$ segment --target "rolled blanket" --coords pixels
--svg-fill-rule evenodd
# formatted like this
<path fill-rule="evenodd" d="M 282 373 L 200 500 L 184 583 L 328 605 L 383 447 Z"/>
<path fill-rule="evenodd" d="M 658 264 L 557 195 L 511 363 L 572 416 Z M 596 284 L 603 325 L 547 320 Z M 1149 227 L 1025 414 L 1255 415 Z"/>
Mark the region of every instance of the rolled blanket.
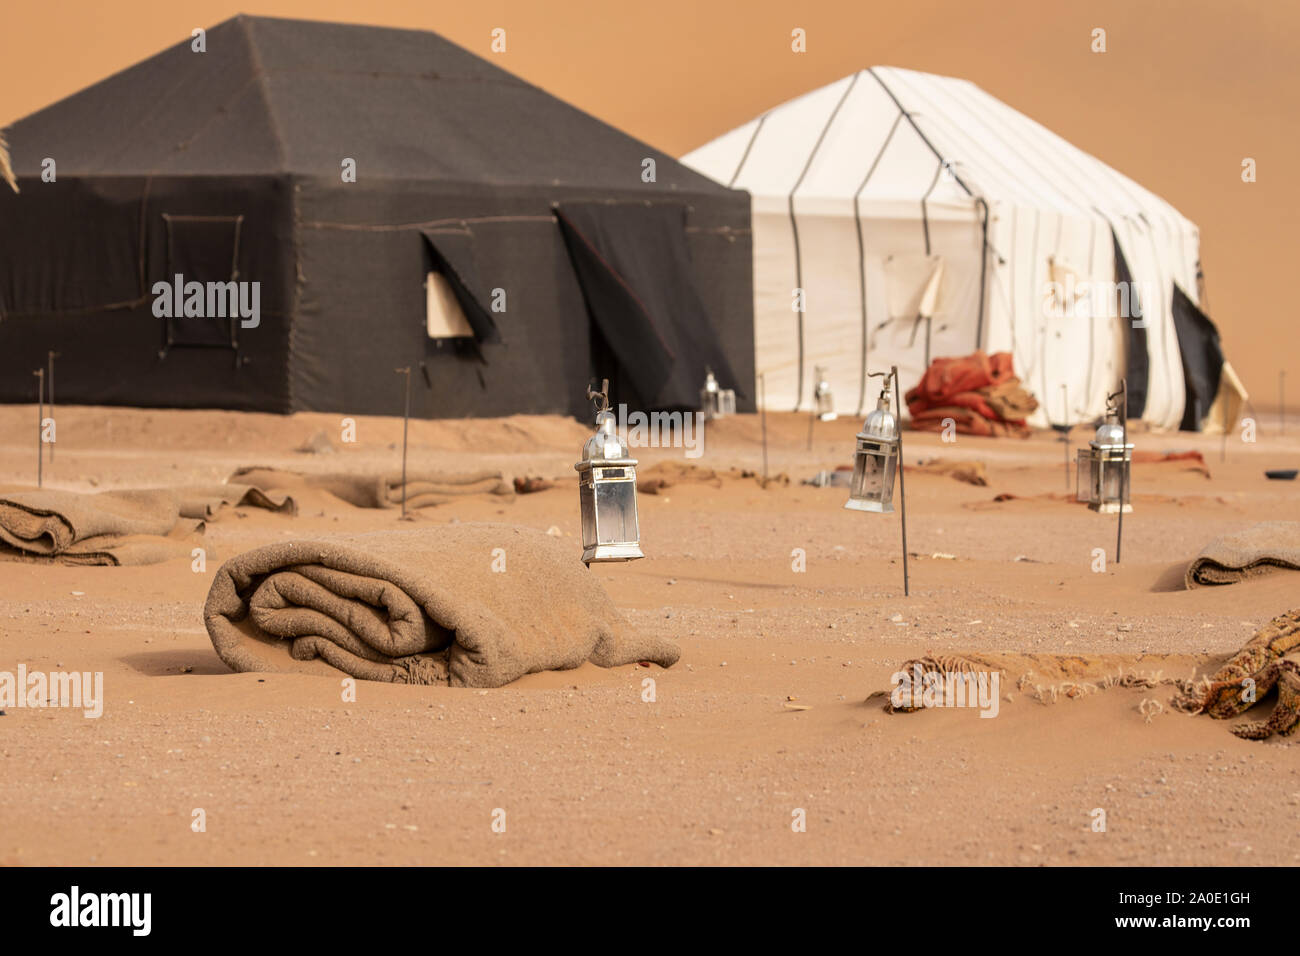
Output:
<path fill-rule="evenodd" d="M 387 531 L 274 544 L 237 555 L 218 570 L 204 609 L 205 623 L 218 656 L 235 671 L 286 671 L 338 675 L 400 683 L 444 683 L 466 687 L 499 687 L 532 672 L 575 668 L 588 660 L 604 668 L 647 660 L 667 668 L 677 661 L 681 649 L 665 639 L 638 634 L 624 621 L 597 580 L 570 548 L 542 532 L 503 525 L 463 524 L 408 531 Z"/>
<path fill-rule="evenodd" d="M 1185 586 L 1190 589 L 1200 586 L 1230 584 L 1283 569 L 1300 570 L 1300 522 L 1262 522 L 1243 530 L 1225 535 L 1214 540 L 1190 563 L 1185 574 Z"/>
<path fill-rule="evenodd" d="M 285 493 L 308 488 L 325 491 L 357 507 L 366 508 L 395 508 L 401 506 L 403 490 L 401 473 L 379 475 L 325 474 L 306 474 L 261 467 L 246 467 L 238 470 L 227 479 L 227 483 L 252 486 L 268 495 Z M 443 504 L 457 497 L 473 494 L 514 495 L 513 489 L 500 472 L 483 471 L 472 473 L 411 473 L 406 476 L 405 488 L 407 508 L 415 509 Z"/>
<path fill-rule="evenodd" d="M 83 565 L 139 565 L 156 563 L 189 554 L 189 546 L 181 540 L 202 527 L 192 522 L 181 522 L 176 494 L 166 489 L 109 491 L 90 495 L 50 489 L 39 489 L 10 493 L 0 497 L 0 557 Z"/>

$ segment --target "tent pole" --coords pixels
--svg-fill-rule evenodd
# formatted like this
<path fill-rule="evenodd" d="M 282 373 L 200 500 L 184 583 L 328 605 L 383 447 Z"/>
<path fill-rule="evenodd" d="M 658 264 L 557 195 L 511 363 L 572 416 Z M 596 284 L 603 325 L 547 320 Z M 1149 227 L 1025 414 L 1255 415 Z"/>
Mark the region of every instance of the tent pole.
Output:
<path fill-rule="evenodd" d="M 1064 414 L 1064 420 L 1062 434 L 1062 440 L 1064 444 L 1064 466 L 1065 486 L 1068 494 L 1070 486 L 1070 429 L 1068 395 L 1068 385 L 1064 382 L 1061 387 L 1063 392 Z"/>
<path fill-rule="evenodd" d="M 1129 491 L 1129 477 L 1131 469 L 1131 461 L 1121 473 L 1121 489 L 1118 513 L 1116 553 L 1115 563 L 1120 564 L 1121 558 L 1123 514 Z M 1122 437 L 1121 442 L 1123 455 L 1128 457 L 1127 442 L 1127 381 L 1125 377 L 1122 381 Z"/>
<path fill-rule="evenodd" d="M 38 464 L 38 488 L 43 487 L 43 444 L 42 435 L 43 427 L 45 394 L 44 390 L 45 378 L 45 369 L 39 369 L 32 372 L 38 379 L 38 428 L 37 432 Z"/>
<path fill-rule="evenodd" d="M 768 444 L 767 439 L 766 416 L 765 374 L 759 374 L 760 398 L 760 413 L 762 437 L 763 467 L 763 487 L 766 487 L 768 480 Z"/>
<path fill-rule="evenodd" d="M 897 366 L 893 365 L 891 369 L 895 393 L 895 405 L 898 410 L 897 419 L 899 442 L 898 461 L 897 465 L 898 473 L 902 543 L 902 556 L 904 579 L 904 589 L 905 597 L 910 596 L 910 588 L 906 526 L 906 511 L 904 477 L 903 448 L 901 414 L 901 403 L 897 370 Z"/>
<path fill-rule="evenodd" d="M 1285 394 L 1284 392 L 1286 371 L 1280 369 L 1278 383 L 1279 405 L 1279 435 L 1285 435 Z"/>
<path fill-rule="evenodd" d="M 403 429 L 402 462 L 401 481 L 402 485 L 401 510 L 400 518 L 404 521 L 407 517 L 407 467 L 408 433 L 410 405 L 410 366 L 395 369 L 395 373 L 405 375 L 405 391 Z"/>
<path fill-rule="evenodd" d="M 54 402 L 54 359 L 61 354 L 51 350 L 47 353 L 48 369 L 48 396 L 49 418 L 53 421 L 55 417 Z M 57 439 L 57 424 L 55 424 L 55 440 L 50 443 L 50 457 L 53 464 L 55 453 L 55 447 Z"/>
<path fill-rule="evenodd" d="M 1221 462 L 1226 464 L 1226 451 L 1229 425 L 1228 420 L 1228 403 L 1225 396 L 1222 415 L 1223 419 L 1222 426 L 1223 430 L 1221 440 Z"/>

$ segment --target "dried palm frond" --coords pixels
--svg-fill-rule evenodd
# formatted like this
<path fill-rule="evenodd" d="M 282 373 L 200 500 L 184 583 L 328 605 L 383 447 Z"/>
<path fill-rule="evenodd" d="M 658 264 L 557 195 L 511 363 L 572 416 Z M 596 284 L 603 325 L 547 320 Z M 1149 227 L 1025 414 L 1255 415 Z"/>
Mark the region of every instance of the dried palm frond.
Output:
<path fill-rule="evenodd" d="M 19 191 L 16 179 L 11 163 L 5 138 L 2 131 L 0 133 L 0 176 L 15 192 Z"/>

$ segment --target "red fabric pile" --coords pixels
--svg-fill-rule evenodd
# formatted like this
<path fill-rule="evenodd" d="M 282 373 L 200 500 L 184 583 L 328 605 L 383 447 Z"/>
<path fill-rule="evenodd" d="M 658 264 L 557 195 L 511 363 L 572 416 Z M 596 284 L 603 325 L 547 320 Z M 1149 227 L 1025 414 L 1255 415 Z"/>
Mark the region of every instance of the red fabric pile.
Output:
<path fill-rule="evenodd" d="M 904 395 L 915 430 L 942 431 L 944 419 L 952 419 L 958 432 L 975 435 L 1029 437 L 1026 419 L 1038 406 L 1036 399 L 1022 387 L 1014 372 L 1012 353 L 1003 352 L 990 355 L 978 351 L 966 357 L 934 359 L 919 384 Z"/>

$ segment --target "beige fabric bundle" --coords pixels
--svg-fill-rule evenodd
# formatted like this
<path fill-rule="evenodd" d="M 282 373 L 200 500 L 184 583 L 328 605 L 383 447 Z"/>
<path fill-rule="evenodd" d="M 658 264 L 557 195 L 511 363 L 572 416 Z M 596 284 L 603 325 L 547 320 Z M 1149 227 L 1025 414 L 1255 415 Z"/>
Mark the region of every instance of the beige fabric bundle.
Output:
<path fill-rule="evenodd" d="M 177 490 L 180 513 L 183 517 L 206 520 L 216 517 L 219 511 L 225 506 L 257 508 L 291 516 L 297 516 L 298 508 L 295 498 L 283 493 L 268 493 L 253 485 L 228 483 L 219 485 L 188 487 Z"/>
<path fill-rule="evenodd" d="M 1191 562 L 1185 573 L 1185 586 L 1190 589 L 1200 586 L 1230 584 L 1279 570 L 1300 570 L 1300 522 L 1273 521 L 1256 524 L 1244 530 L 1228 534 L 1214 540 Z"/>
<path fill-rule="evenodd" d="M 139 565 L 156 563 L 189 554 L 189 547 L 183 540 L 202 526 L 180 520 L 177 494 L 165 489 L 109 491 L 90 495 L 51 489 L 35 489 L 0 495 L 0 557 L 83 565 Z"/>
<path fill-rule="evenodd" d="M 269 545 L 236 556 L 219 568 L 204 609 L 205 623 L 219 657 L 235 671 L 280 671 L 330 674 L 401 683 L 445 683 L 467 687 L 499 687 L 531 672 L 572 669 L 589 660 L 604 668 L 647 660 L 667 668 L 677 661 L 681 650 L 668 640 L 638 634 L 624 621 L 595 577 L 581 563 L 576 553 L 555 538 L 534 530 L 492 524 L 462 524 L 407 531 L 386 531 Z"/>
<path fill-rule="evenodd" d="M 403 490 L 401 473 L 380 475 L 326 474 L 305 474 L 262 467 L 246 467 L 238 470 L 227 479 L 228 483 L 252 486 L 269 495 L 286 495 L 300 489 L 315 489 L 327 492 L 357 507 L 366 508 L 395 508 L 401 506 Z M 405 490 L 408 510 L 444 504 L 456 497 L 473 494 L 514 495 L 513 489 L 500 472 L 483 471 L 474 473 L 411 473 L 406 476 Z"/>

